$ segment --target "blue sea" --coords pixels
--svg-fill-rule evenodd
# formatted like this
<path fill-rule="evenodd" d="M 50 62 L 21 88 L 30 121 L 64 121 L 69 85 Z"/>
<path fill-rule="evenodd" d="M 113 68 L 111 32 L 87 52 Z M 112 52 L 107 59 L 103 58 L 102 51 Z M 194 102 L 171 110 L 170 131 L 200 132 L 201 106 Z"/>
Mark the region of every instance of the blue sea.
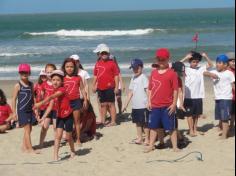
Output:
<path fill-rule="evenodd" d="M 164 47 L 170 48 L 172 55 L 174 61 L 182 58 L 185 54 L 194 49 L 195 45 L 192 41 L 194 34 L 198 31 L 200 38 L 198 51 L 203 52 L 207 52 L 213 58 L 222 53 L 235 50 L 235 9 L 229 8 L 227 9 L 210 9 L 176 10 L 146 11 L 118 12 L 86 13 L 39 14 L 15 15 L 0 15 L 0 79 L 4 80 L 17 79 L 17 67 L 19 63 L 26 62 L 31 64 L 32 68 L 32 76 L 36 78 L 40 70 L 48 63 L 54 63 L 60 66 L 64 59 L 73 54 L 79 54 L 82 60 L 84 66 L 91 74 L 96 60 L 96 55 L 92 52 L 99 43 L 105 43 L 109 45 L 113 54 L 117 57 L 123 74 L 127 75 L 131 74 L 128 68 L 132 58 L 141 58 L 144 60 L 147 73 L 150 69 L 150 64 L 154 62 L 153 57 L 157 48 Z"/>

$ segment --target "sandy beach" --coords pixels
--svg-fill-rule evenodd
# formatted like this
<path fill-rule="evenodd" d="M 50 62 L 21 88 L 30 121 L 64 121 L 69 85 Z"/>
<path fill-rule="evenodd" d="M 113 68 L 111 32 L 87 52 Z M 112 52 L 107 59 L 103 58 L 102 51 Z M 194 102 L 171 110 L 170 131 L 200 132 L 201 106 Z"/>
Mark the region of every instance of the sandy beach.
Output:
<path fill-rule="evenodd" d="M 210 81 L 206 81 L 206 98 L 204 104 L 204 112 L 208 119 L 201 119 L 199 124 L 200 130 L 205 132 L 205 135 L 192 138 L 186 135 L 188 142 L 187 146 L 179 153 L 174 153 L 171 149 L 157 150 L 149 154 L 143 154 L 144 147 L 129 144 L 136 136 L 135 128 L 129 118 L 129 113 L 118 118 L 121 123 L 117 127 L 101 129 L 97 131 L 100 135 L 99 140 L 94 140 L 84 144 L 82 148 L 77 149 L 77 156 L 72 160 L 68 160 L 69 146 L 63 146 L 60 150 L 60 156 L 64 159 L 58 163 L 51 163 L 53 154 L 53 130 L 50 129 L 47 136 L 49 147 L 42 150 L 42 154 L 38 155 L 32 155 L 22 154 L 20 149 L 23 133 L 23 129 L 17 129 L 0 135 L 0 168 L 2 176 L 10 176 L 14 175 L 23 176 L 31 176 L 56 175 L 61 176 L 65 175 L 76 176 L 142 176 L 157 176 L 155 175 L 168 176 L 233 176 L 235 172 L 235 137 L 232 137 L 225 141 L 219 140 L 217 129 L 213 127 L 218 123 L 214 119 L 214 98 L 212 85 Z M 10 104 L 11 94 L 15 81 L 0 81 L 0 88 L 4 90 L 8 98 Z M 202 152 L 203 157 L 203 161 L 197 160 L 198 154 L 192 154 L 180 161 L 175 163 L 165 162 L 160 160 L 174 160 L 194 151 Z M 32 138 L 33 145 L 37 145 L 39 141 L 40 127 L 33 127 Z M 187 121 L 179 121 L 180 126 L 180 130 L 186 134 L 187 126 Z M 91 101 L 97 113 L 96 98 L 93 93 Z M 129 78 L 125 78 L 126 88 L 129 83 Z M 124 94 L 122 99 L 126 99 L 126 94 Z M 168 137 L 165 139 L 168 141 Z"/>

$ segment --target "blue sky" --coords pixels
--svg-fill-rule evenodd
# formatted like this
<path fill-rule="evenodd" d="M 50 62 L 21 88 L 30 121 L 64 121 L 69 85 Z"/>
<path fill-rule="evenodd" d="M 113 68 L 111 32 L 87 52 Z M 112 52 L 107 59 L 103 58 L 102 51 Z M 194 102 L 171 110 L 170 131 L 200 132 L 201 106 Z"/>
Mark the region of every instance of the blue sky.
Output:
<path fill-rule="evenodd" d="M 38 13 L 61 12 L 74 12 L 97 11 L 107 11 L 128 10 L 136 10 L 167 9 L 171 9 L 194 8 L 207 8 L 230 7 L 235 7 L 235 0 L 0 0 L 0 14 L 19 13 Z"/>

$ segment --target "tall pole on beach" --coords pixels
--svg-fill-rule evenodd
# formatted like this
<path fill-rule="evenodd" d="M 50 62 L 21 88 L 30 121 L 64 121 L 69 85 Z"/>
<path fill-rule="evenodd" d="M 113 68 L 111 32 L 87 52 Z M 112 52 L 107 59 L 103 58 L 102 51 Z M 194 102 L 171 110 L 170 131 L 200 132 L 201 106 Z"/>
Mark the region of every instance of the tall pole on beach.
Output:
<path fill-rule="evenodd" d="M 195 42 L 195 51 L 197 51 L 198 47 L 199 37 L 199 33 L 196 33 L 193 38 L 192 41 Z"/>

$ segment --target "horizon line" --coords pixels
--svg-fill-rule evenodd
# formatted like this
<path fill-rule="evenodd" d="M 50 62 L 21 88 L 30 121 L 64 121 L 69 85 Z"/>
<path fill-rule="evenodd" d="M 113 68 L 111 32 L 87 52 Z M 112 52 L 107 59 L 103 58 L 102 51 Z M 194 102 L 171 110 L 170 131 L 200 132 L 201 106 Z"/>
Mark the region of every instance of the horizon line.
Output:
<path fill-rule="evenodd" d="M 214 10 L 221 9 L 235 9 L 234 5 L 232 8 L 232 6 L 230 7 L 211 7 L 193 8 L 178 8 L 160 9 L 146 9 L 128 10 L 116 10 L 112 11 L 110 10 L 92 11 L 76 11 L 54 12 L 37 12 L 33 13 L 29 12 L 23 13 L 0 13 L 1 16 L 12 15 L 38 15 L 61 14 L 66 14 L 83 13 L 110 13 L 115 12 L 113 13 L 120 12 L 137 12 L 154 11 L 162 11 L 179 10 L 199 10 L 216 9 Z"/>

